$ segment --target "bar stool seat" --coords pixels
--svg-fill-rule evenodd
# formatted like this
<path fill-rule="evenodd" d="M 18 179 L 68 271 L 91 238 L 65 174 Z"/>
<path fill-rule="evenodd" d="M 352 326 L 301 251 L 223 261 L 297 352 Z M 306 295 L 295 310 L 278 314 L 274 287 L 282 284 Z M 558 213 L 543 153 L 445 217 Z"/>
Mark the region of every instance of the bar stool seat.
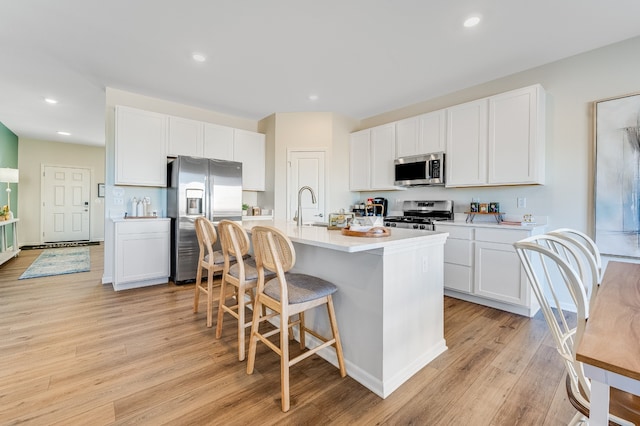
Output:
<path fill-rule="evenodd" d="M 285 275 L 288 287 L 289 304 L 296 304 L 306 302 L 333 294 L 337 291 L 337 287 L 333 284 L 317 277 L 298 273 L 286 273 Z M 280 301 L 280 283 L 277 277 L 266 283 L 264 287 L 264 293 L 275 300 Z"/>

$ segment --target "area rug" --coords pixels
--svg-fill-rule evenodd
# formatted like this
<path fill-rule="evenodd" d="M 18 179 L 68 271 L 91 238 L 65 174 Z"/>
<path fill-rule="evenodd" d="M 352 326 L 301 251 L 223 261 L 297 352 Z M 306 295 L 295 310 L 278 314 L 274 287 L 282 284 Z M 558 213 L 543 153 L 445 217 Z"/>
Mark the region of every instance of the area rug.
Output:
<path fill-rule="evenodd" d="M 52 248 L 71 247 L 75 247 L 95 245 L 99 245 L 101 243 L 97 241 L 93 242 L 83 241 L 78 242 L 67 242 L 47 243 L 35 245 L 26 245 L 20 246 L 21 250 L 46 249 Z"/>
<path fill-rule="evenodd" d="M 27 269 L 18 279 L 24 279 L 56 275 L 77 273 L 80 272 L 86 272 L 90 270 L 90 251 L 89 247 L 71 247 L 67 248 L 46 249 L 40 255 Z"/>

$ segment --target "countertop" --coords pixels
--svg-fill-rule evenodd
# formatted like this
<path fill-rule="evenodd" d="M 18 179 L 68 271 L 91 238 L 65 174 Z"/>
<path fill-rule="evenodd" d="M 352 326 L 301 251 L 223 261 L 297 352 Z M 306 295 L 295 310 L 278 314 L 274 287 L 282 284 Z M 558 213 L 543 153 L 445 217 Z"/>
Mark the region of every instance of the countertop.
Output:
<path fill-rule="evenodd" d="M 425 231 L 393 228 L 389 236 L 381 237 L 355 237 L 342 235 L 341 230 L 328 230 L 327 227 L 306 225 L 299 227 L 294 222 L 278 221 L 267 221 L 263 220 L 255 221 L 243 220 L 243 226 L 249 233 L 253 226 L 273 226 L 284 231 L 293 242 L 347 252 L 358 252 L 425 241 L 435 242 L 439 240 L 445 241 L 449 234 L 445 232 Z"/>
<path fill-rule="evenodd" d="M 241 217 L 243 222 L 258 220 L 262 221 L 267 220 L 273 220 L 273 215 L 249 215 Z"/>
<path fill-rule="evenodd" d="M 120 217 L 115 217 L 110 219 L 114 222 L 144 222 L 163 221 L 167 221 L 171 219 L 169 218 L 153 217 L 126 217 L 128 218 Z"/>
<path fill-rule="evenodd" d="M 455 220 L 453 221 L 438 221 L 434 222 L 436 226 L 439 224 L 443 225 L 454 226 L 468 227 L 481 228 L 489 228 L 513 230 L 529 230 L 546 227 L 546 223 L 538 223 L 527 225 L 514 225 L 500 224 L 494 221 L 493 222 L 487 221 L 467 222 L 464 220 Z"/>

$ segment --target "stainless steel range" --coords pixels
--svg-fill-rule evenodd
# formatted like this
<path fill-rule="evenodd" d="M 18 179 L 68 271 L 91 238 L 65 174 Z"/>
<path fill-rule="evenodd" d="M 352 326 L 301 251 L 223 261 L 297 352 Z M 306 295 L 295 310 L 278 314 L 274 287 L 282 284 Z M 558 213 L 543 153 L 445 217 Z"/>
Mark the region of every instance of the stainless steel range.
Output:
<path fill-rule="evenodd" d="M 436 201 L 428 200 L 418 200 L 416 201 L 403 201 L 403 216 L 393 216 L 385 217 L 384 221 L 384 225 L 388 227 L 427 230 L 434 230 L 433 222 L 439 220 L 453 220 L 453 200 L 440 200 Z"/>

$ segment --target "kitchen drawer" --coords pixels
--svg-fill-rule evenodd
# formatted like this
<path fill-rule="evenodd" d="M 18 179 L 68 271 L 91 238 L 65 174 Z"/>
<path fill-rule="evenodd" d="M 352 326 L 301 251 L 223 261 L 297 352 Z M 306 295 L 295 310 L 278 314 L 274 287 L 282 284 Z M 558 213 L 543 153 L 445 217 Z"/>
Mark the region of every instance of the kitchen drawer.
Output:
<path fill-rule="evenodd" d="M 516 230 L 489 228 L 476 228 L 475 241 L 484 241 L 500 243 L 511 244 L 520 240 L 528 237 L 531 235 L 529 230 Z"/>
<path fill-rule="evenodd" d="M 454 226 L 444 225 L 437 223 L 435 225 L 435 230 L 439 232 L 449 232 L 449 238 L 463 239 L 468 240 L 472 240 L 474 235 L 474 228 L 470 227 L 462 226 Z"/>
<path fill-rule="evenodd" d="M 468 240 L 464 240 L 451 238 L 448 238 L 444 247 L 444 262 L 467 266 L 472 266 L 473 252 L 472 242 Z"/>
<path fill-rule="evenodd" d="M 473 268 L 465 266 L 457 265 L 448 263 L 444 263 L 444 287 L 450 289 L 464 292 L 471 293 L 472 289 L 472 278 Z"/>

